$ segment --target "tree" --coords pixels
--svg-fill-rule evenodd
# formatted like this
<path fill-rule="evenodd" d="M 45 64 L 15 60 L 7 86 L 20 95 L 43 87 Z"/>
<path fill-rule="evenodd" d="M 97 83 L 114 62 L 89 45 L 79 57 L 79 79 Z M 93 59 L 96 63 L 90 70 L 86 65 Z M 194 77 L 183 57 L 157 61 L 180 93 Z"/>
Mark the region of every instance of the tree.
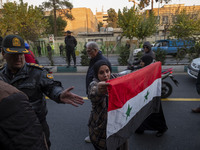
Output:
<path fill-rule="evenodd" d="M 154 0 L 139 0 L 140 1 L 139 5 L 138 5 L 140 9 L 142 9 L 150 5 L 151 2 L 151 10 L 153 10 L 153 6 Z M 172 0 L 156 0 L 154 1 L 157 2 L 163 3 L 161 2 L 165 1 L 163 2 L 167 3 Z"/>
<path fill-rule="evenodd" d="M 73 16 L 71 14 L 71 10 L 73 7 L 73 5 L 69 2 L 67 1 L 69 0 L 48 0 L 47 2 L 43 2 L 41 7 L 45 9 L 51 9 L 49 10 L 53 11 L 54 25 L 54 35 L 56 38 L 57 34 L 57 21 L 56 17 L 57 19 L 56 12 L 58 12 L 60 16 L 61 15 L 65 15 L 67 18 L 72 20 L 73 18 Z"/>
<path fill-rule="evenodd" d="M 20 0 L 20 4 L 18 4 L 15 2 L 12 3 L 12 2 L 5 3 L 2 10 L 2 15 L 0 19 L 0 31 L 3 36 L 10 34 L 17 34 L 19 35 L 26 40 L 30 40 L 33 41 L 37 39 L 43 32 L 48 25 L 47 21 L 48 20 L 44 19 L 44 16 L 41 10 L 37 7 L 33 7 L 33 5 L 29 6 L 28 7 L 28 3 L 23 3 L 23 0 Z"/>
<path fill-rule="evenodd" d="M 66 21 L 62 19 L 63 18 L 59 16 L 59 17 L 56 18 L 57 26 L 57 34 L 58 36 L 62 36 L 63 34 L 63 32 L 67 24 L 67 22 Z M 53 34 L 54 32 L 54 27 L 53 16 L 51 15 L 47 17 L 48 19 L 49 25 L 51 25 L 47 28 L 46 33 L 49 34 Z"/>
<path fill-rule="evenodd" d="M 107 11 L 108 15 L 108 21 L 107 19 L 108 24 L 108 27 L 111 27 L 116 28 L 117 26 L 117 22 L 118 18 L 117 14 L 113 8 L 111 8 Z"/>
<path fill-rule="evenodd" d="M 155 33 L 157 28 L 156 25 L 156 18 L 153 13 L 154 12 L 150 12 L 148 13 L 144 13 L 140 15 L 139 16 L 138 23 L 137 23 L 136 38 L 137 36 L 138 40 L 143 40 L 141 41 L 142 43 L 145 38 L 150 36 Z"/>
<path fill-rule="evenodd" d="M 100 28 L 103 27 L 103 23 L 101 22 L 99 22 L 98 25 L 98 30 L 100 33 Z"/>
<path fill-rule="evenodd" d="M 136 7 L 133 7 L 129 9 L 126 7 L 124 7 L 122 13 L 119 9 L 118 14 L 118 22 L 119 28 L 120 26 L 123 30 L 122 36 L 124 36 L 128 38 L 129 38 L 131 47 L 129 48 L 132 49 L 133 44 L 132 46 L 133 40 L 132 42 L 133 37 L 136 37 L 136 34 L 137 26 L 139 18 L 137 14 L 137 9 L 134 8 Z"/>
<path fill-rule="evenodd" d="M 182 39 L 191 38 L 195 33 L 199 33 L 200 31 L 200 19 L 198 19 L 198 15 L 196 16 L 195 16 L 191 14 L 187 14 L 185 10 L 184 10 L 179 13 L 177 12 L 176 16 L 176 20 L 170 29 L 170 36 L 174 36 L 174 37 L 179 39 L 182 38 Z"/>

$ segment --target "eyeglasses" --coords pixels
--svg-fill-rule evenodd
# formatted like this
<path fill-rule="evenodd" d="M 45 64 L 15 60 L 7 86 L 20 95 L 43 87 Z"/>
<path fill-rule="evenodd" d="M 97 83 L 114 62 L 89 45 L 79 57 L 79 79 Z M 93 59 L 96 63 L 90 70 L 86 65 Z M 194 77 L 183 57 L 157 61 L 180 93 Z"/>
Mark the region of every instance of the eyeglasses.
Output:
<path fill-rule="evenodd" d="M 88 53 L 90 53 L 94 50 L 92 49 L 87 49 L 86 52 Z"/>
<path fill-rule="evenodd" d="M 145 49 L 146 47 L 148 50 L 148 47 L 146 46 L 142 47 Z"/>

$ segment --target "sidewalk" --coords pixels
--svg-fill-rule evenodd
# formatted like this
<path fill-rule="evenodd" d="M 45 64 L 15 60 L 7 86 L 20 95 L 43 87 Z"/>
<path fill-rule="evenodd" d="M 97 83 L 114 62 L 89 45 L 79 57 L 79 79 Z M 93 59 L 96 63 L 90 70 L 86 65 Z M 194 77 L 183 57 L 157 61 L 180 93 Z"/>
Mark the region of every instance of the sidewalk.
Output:
<path fill-rule="evenodd" d="M 66 69 L 67 63 L 66 65 L 65 57 L 55 56 L 53 58 L 54 62 L 54 66 L 50 66 L 50 62 L 48 58 L 43 56 L 41 57 L 37 57 L 38 61 L 39 61 L 40 65 L 42 65 L 46 67 L 51 69 L 52 72 L 57 73 L 71 72 L 78 73 L 86 73 L 88 68 L 88 66 L 82 66 L 80 62 L 81 60 L 80 56 L 77 56 L 76 59 L 77 64 L 77 68 L 74 68 L 73 65 L 74 65 L 72 60 L 71 63 L 71 67 L 67 68 Z M 187 72 L 187 69 L 188 63 L 185 63 L 181 62 L 178 66 L 175 61 L 171 59 L 169 59 L 165 66 L 164 64 L 162 67 L 164 69 L 169 68 L 173 68 L 173 71 L 176 73 L 183 72 Z M 119 66 L 118 61 L 118 56 L 116 55 L 112 55 L 108 56 L 104 56 L 111 62 L 113 72 L 119 72 L 123 71 L 127 69 L 127 66 Z"/>

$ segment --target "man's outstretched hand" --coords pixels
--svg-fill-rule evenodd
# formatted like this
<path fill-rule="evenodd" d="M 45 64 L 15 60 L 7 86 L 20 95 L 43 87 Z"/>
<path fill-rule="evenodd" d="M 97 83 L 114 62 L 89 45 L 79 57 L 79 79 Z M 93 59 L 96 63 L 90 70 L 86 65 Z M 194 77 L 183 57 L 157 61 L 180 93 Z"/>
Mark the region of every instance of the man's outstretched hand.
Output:
<path fill-rule="evenodd" d="M 74 87 L 70 87 L 72 88 L 69 88 L 65 90 L 61 93 L 60 98 L 61 102 L 68 104 L 70 104 L 76 107 L 78 107 L 78 104 L 81 105 L 84 103 L 83 98 L 75 94 L 70 92 L 70 91 L 74 89 Z"/>

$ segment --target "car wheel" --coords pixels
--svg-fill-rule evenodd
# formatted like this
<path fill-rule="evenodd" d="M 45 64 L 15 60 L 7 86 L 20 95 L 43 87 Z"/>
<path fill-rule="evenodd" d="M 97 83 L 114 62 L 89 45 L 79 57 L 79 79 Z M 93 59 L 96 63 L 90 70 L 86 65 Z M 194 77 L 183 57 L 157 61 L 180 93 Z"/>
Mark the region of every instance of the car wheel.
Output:
<path fill-rule="evenodd" d="M 172 87 L 170 83 L 164 81 L 163 80 L 162 85 L 161 98 L 166 98 L 170 96 L 172 92 Z"/>
<path fill-rule="evenodd" d="M 178 56 L 183 57 L 186 55 L 186 50 L 184 49 L 180 49 L 178 53 Z"/>

